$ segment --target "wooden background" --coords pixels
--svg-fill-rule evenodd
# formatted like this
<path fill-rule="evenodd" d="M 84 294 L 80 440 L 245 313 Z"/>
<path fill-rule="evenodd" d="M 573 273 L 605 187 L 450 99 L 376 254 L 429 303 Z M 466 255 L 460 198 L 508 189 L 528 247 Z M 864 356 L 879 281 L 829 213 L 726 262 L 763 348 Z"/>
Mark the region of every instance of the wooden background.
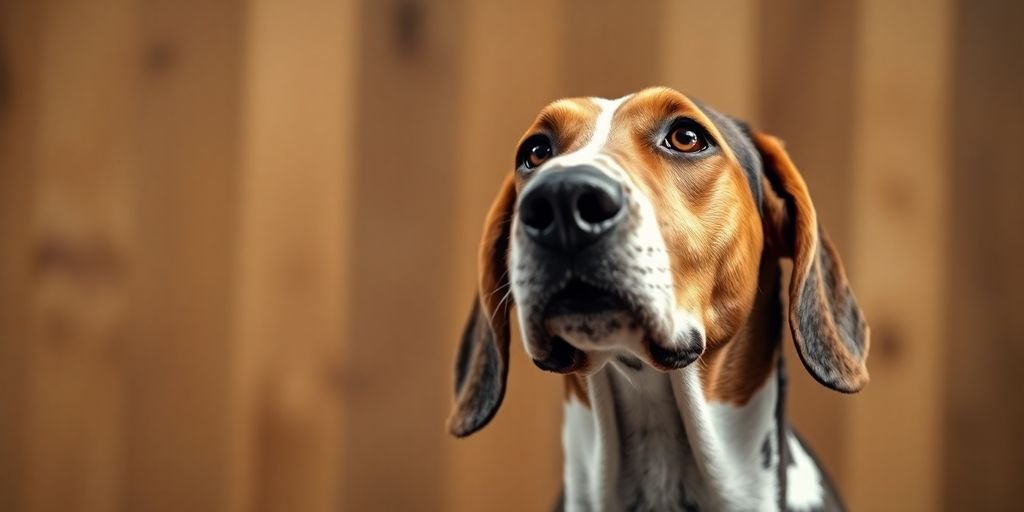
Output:
<path fill-rule="evenodd" d="M 1024 318 L 1022 125 L 1024 4 L 1010 0 L 861 1 L 527 0 L 512 2 L 457 0 L 0 0 L 0 511 L 521 511 L 547 508 L 560 482 L 560 380 L 535 370 L 516 349 L 507 402 L 491 428 L 459 443 L 444 434 L 455 342 L 472 295 L 475 246 L 485 210 L 510 164 L 516 139 L 542 104 L 565 95 L 617 96 L 651 83 L 675 86 L 784 138 L 810 185 L 820 215 L 838 244 L 873 329 L 870 387 L 858 396 L 841 396 L 816 386 L 798 365 L 792 366 L 791 416 L 820 452 L 854 510 L 996 510 L 1013 508 L 1024 480 Z"/>

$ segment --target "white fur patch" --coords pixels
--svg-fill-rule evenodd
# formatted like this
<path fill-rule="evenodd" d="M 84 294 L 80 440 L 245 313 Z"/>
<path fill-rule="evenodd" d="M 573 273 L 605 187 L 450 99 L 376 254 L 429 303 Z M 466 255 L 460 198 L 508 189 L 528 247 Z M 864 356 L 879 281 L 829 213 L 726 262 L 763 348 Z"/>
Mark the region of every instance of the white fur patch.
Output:
<path fill-rule="evenodd" d="M 574 399 L 566 404 L 563 430 L 565 505 L 566 512 L 583 511 L 620 511 L 616 482 L 619 471 L 619 454 L 618 429 L 608 374 L 600 372 L 588 379 L 588 385 L 591 410 L 585 407 Z"/>
<path fill-rule="evenodd" d="M 557 156 L 546 163 L 545 167 L 558 166 L 569 166 L 594 162 L 602 152 L 612 132 L 615 111 L 632 96 L 628 95 L 614 100 L 610 100 L 602 98 L 589 98 L 600 108 L 599 113 L 595 120 L 590 138 L 584 146 L 575 151 Z"/>
<path fill-rule="evenodd" d="M 791 432 L 787 432 L 786 438 L 793 464 L 787 470 L 787 506 L 794 511 L 811 510 L 822 506 L 824 501 L 824 489 L 822 485 L 820 472 L 815 462 L 806 452 L 800 443 Z"/>
<path fill-rule="evenodd" d="M 621 473 L 617 483 L 623 505 L 644 510 L 684 510 L 697 504 L 700 484 L 681 419 L 676 409 L 669 376 L 664 373 L 648 368 L 639 371 L 615 368 L 609 371 L 616 403 L 621 457 Z"/>
<path fill-rule="evenodd" d="M 702 510 L 777 510 L 777 453 L 774 410 L 777 396 L 777 384 L 773 377 L 743 406 L 706 403 L 695 367 L 664 373 L 648 368 L 637 370 L 613 363 L 588 378 L 592 408 L 588 409 L 574 399 L 566 403 L 563 436 L 565 459 L 566 510 L 622 510 L 637 503 L 655 510 L 682 510 L 695 504 Z M 808 480 L 803 474 L 818 475 L 813 463 L 801 450 L 802 457 L 789 474 L 795 481 L 789 484 L 790 489 Z M 805 492 L 794 502 L 800 507 L 822 502 L 818 485 L 817 502 L 810 500 L 813 496 Z M 770 440 L 772 450 L 769 467 L 765 467 L 763 445 L 766 439 Z"/>
<path fill-rule="evenodd" d="M 743 406 L 714 403 L 708 405 L 709 416 L 724 447 L 721 465 L 728 467 L 726 473 L 735 479 L 732 486 L 735 492 L 742 493 L 757 510 L 777 510 L 777 473 L 774 466 L 767 468 L 763 466 L 762 446 L 767 439 L 772 446 L 777 438 L 775 430 L 775 410 L 777 399 L 777 383 L 773 373 L 764 386 L 753 395 L 748 403 Z"/>
<path fill-rule="evenodd" d="M 710 502 L 701 504 L 714 510 L 777 510 L 775 490 L 777 477 L 774 469 L 764 469 L 757 459 L 761 442 L 774 425 L 773 411 L 777 392 L 776 380 L 771 376 L 763 388 L 757 392 L 744 407 L 705 403 L 697 368 L 691 366 L 672 373 L 676 400 Z"/>

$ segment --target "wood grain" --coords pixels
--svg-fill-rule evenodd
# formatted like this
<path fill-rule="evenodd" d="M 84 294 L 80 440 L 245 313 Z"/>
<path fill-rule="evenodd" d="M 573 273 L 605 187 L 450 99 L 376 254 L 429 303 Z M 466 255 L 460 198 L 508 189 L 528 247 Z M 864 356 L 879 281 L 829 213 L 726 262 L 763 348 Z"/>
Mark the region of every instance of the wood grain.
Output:
<path fill-rule="evenodd" d="M 29 306 L 26 300 L 31 290 L 31 224 L 34 196 L 33 192 L 37 139 L 40 41 L 38 37 L 41 19 L 38 4 L 0 2 L 0 510 L 24 510 L 27 456 L 26 443 L 32 425 L 25 420 L 29 397 L 26 389 L 28 352 L 31 346 L 28 320 Z"/>
<path fill-rule="evenodd" d="M 318 0 L 285 3 L 256 0 L 249 5 L 246 46 L 245 87 L 243 91 L 238 262 L 235 275 L 233 367 L 231 373 L 231 467 L 230 510 L 327 511 L 341 507 L 342 456 L 344 436 L 344 365 L 348 351 L 351 235 L 353 166 L 349 154 L 353 146 L 354 123 L 349 113 L 355 103 L 353 84 L 348 78 L 355 68 L 355 3 Z"/>
<path fill-rule="evenodd" d="M 352 297 L 349 359 L 354 362 L 346 408 L 344 459 L 353 465 L 345 484 L 345 510 L 440 510 L 444 492 L 443 450 L 445 417 L 451 400 L 450 311 L 447 301 L 452 295 L 449 261 L 456 198 L 454 182 L 459 153 L 466 142 L 458 140 L 456 127 L 463 6 L 457 1 L 398 0 L 365 3 L 360 17 L 359 66 L 354 78 L 361 97 L 353 112 L 359 127 L 352 157 L 357 172 L 353 200 L 352 276 L 347 285 Z"/>
<path fill-rule="evenodd" d="M 760 90 L 757 62 L 763 57 L 757 46 L 762 8 L 757 0 L 735 0 L 727 2 L 709 3 L 696 0 L 669 0 L 662 3 L 657 29 L 660 39 L 659 84 L 674 88 L 711 106 L 721 112 L 755 124 L 759 113 L 756 104 Z M 730 34 L 727 38 L 720 37 L 723 32 Z M 694 22 L 699 15 L 700 22 Z"/>
<path fill-rule="evenodd" d="M 564 0 L 563 38 L 566 43 L 560 47 L 563 66 L 562 75 L 563 85 L 571 96 L 595 96 L 609 98 L 617 98 L 649 86 L 657 85 L 658 71 L 664 49 L 661 45 L 660 20 L 664 3 L 659 0 L 639 0 L 632 2 L 619 2 L 612 0 Z"/>
<path fill-rule="evenodd" d="M 95 2 L 64 2 L 41 10 L 37 126 L 38 136 L 33 147 L 34 184 L 32 193 L 28 318 L 26 442 L 25 511 L 104 511 L 119 508 L 124 487 L 124 419 L 127 398 L 125 353 L 132 303 L 130 284 L 138 254 L 134 231 L 134 200 L 132 177 L 138 163 L 132 137 L 133 101 L 137 96 L 132 64 L 138 48 L 135 16 L 124 0 L 103 0 Z"/>
<path fill-rule="evenodd" d="M 1019 263 L 1024 244 L 1019 222 L 1024 216 L 1020 192 L 1024 182 L 1020 169 L 1019 142 L 1024 135 L 1020 121 L 1024 107 L 1018 96 L 1024 88 L 1024 68 L 1008 64 L 1024 52 L 1024 39 L 1019 36 L 1024 17 L 1023 4 L 990 1 L 956 3 L 956 33 L 965 42 L 954 49 L 949 137 L 950 174 L 949 295 L 943 327 L 950 329 L 941 337 L 946 353 L 940 380 L 943 404 L 942 498 L 947 510 L 996 510 L 1017 502 L 1024 476 L 1024 402 L 1016 395 L 1023 379 L 1019 364 L 1024 360 L 1024 316 L 1024 271 Z"/>
<path fill-rule="evenodd" d="M 951 2 L 900 2 L 869 1 L 858 4 L 858 50 L 854 167 L 851 201 L 858 207 L 852 233 L 854 248 L 849 263 L 850 276 L 872 329 L 870 364 L 871 382 L 850 404 L 846 452 L 849 481 L 845 490 L 851 508 L 859 510 L 936 510 L 941 505 L 941 462 L 942 458 L 941 411 L 946 399 L 942 391 L 945 330 L 943 326 L 948 288 L 949 159 L 948 155 L 950 90 L 948 81 L 953 43 Z"/>
<path fill-rule="evenodd" d="M 223 510 L 227 507 L 229 424 L 228 372 L 231 368 L 230 318 L 237 221 L 243 30 L 241 2 L 191 2 L 163 1 L 145 3 L 138 16 L 139 49 L 130 64 L 137 77 L 138 96 L 134 124 L 138 168 L 131 174 L 135 200 L 135 234 L 138 250 L 132 281 L 133 310 L 126 356 L 127 405 L 125 415 L 123 508 L 127 510 L 168 511 L 185 510 Z"/>

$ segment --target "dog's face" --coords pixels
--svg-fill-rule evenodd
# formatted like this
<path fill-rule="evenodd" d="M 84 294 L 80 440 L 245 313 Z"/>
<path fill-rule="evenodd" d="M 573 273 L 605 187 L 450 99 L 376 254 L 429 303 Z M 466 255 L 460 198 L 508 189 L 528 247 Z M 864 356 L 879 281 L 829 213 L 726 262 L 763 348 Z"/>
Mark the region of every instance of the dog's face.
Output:
<path fill-rule="evenodd" d="M 650 89 L 618 100 L 572 99 L 558 101 L 543 109 L 520 142 L 515 171 L 519 202 L 511 221 L 510 281 L 527 352 L 541 368 L 558 372 L 594 372 L 613 357 L 635 358 L 662 370 L 681 368 L 697 359 L 708 344 L 731 338 L 749 311 L 757 285 L 757 272 L 763 239 L 755 186 L 736 154 L 751 148 L 733 148 L 730 140 L 737 132 L 735 125 L 719 127 L 700 107 L 680 93 L 666 89 Z"/>
<path fill-rule="evenodd" d="M 511 306 L 515 305 L 526 350 L 540 368 L 554 372 L 590 374 L 615 358 L 630 366 L 645 364 L 666 372 L 687 366 L 707 350 L 729 342 L 748 318 L 758 291 L 760 270 L 770 258 L 792 257 L 793 271 L 789 287 L 790 325 L 803 364 L 819 382 L 838 391 L 854 392 L 866 383 L 867 327 L 846 281 L 842 263 L 818 223 L 806 186 L 778 139 L 749 131 L 744 126 L 670 89 L 655 88 L 614 100 L 588 98 L 560 100 L 544 108 L 519 142 L 513 171 L 509 173 L 488 215 L 480 246 L 478 295 L 460 346 L 456 370 L 456 405 L 449 425 L 454 435 L 468 435 L 487 423 L 501 404 L 507 375 Z"/>

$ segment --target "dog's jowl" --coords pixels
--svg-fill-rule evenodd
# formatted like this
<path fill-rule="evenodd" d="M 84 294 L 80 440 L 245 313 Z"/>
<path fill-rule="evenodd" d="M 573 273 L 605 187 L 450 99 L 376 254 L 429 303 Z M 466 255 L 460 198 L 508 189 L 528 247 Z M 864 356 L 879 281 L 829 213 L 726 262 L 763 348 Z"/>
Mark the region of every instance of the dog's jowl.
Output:
<path fill-rule="evenodd" d="M 807 186 L 780 142 L 671 89 L 653 88 L 617 99 L 579 98 L 556 101 L 542 110 L 519 142 L 511 168 L 488 215 L 479 250 L 479 285 L 457 359 L 455 404 L 448 426 L 455 436 L 466 436 L 485 426 L 500 407 L 507 379 L 512 312 L 521 330 L 525 351 L 540 369 L 565 374 L 564 491 L 558 506 L 570 511 L 775 510 L 831 510 L 843 508 L 825 473 L 785 420 L 785 379 L 780 340 L 786 319 L 804 368 L 822 385 L 841 392 L 856 392 L 867 383 L 868 328 L 846 279 L 842 261 L 817 218 Z M 792 259 L 792 277 L 783 284 L 780 260 Z M 782 293 L 788 293 L 788 311 L 783 311 Z"/>

